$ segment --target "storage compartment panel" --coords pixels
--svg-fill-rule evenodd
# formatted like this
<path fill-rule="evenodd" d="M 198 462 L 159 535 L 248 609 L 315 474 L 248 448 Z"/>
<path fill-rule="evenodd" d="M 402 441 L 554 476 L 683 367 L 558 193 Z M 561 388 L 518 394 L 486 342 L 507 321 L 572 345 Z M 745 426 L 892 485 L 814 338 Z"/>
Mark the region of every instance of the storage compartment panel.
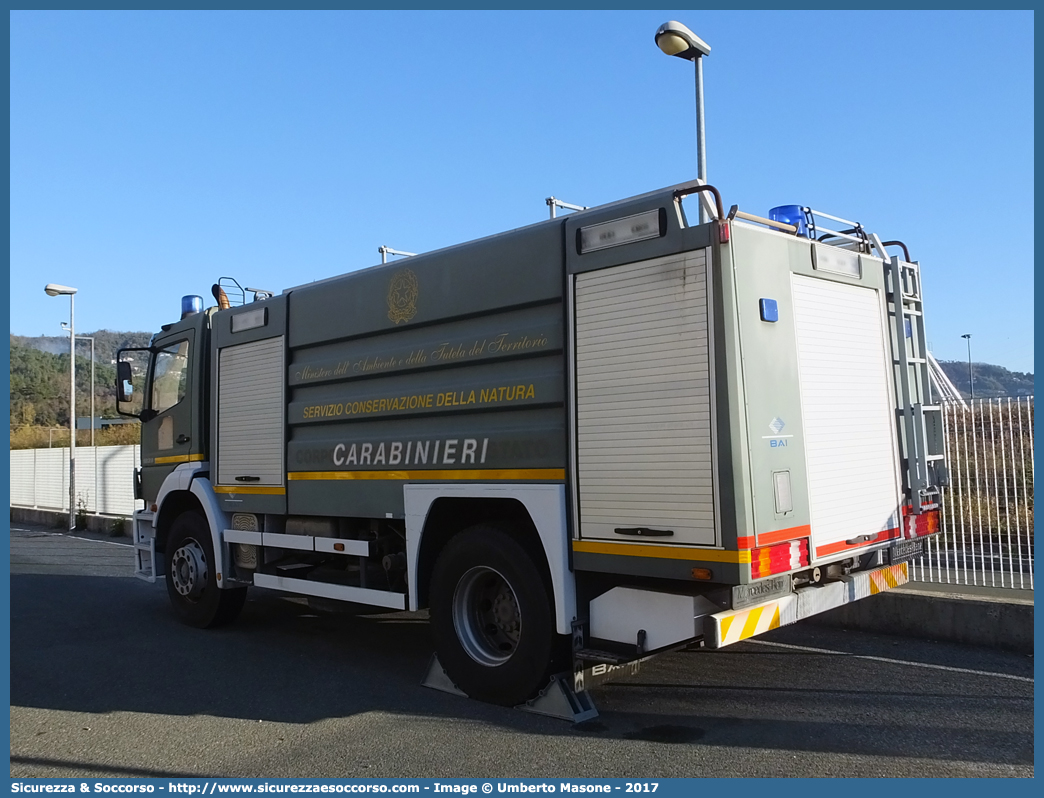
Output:
<path fill-rule="evenodd" d="M 576 277 L 576 375 L 581 538 L 652 543 L 716 545 L 712 458 L 706 250 L 701 250 L 581 274 Z M 670 531 L 672 535 L 633 534 L 635 530 Z"/>
<path fill-rule="evenodd" d="M 284 450 L 284 337 L 272 338 L 223 348 L 218 351 L 218 421 L 217 484 L 224 486 L 281 486 L 285 485 Z"/>

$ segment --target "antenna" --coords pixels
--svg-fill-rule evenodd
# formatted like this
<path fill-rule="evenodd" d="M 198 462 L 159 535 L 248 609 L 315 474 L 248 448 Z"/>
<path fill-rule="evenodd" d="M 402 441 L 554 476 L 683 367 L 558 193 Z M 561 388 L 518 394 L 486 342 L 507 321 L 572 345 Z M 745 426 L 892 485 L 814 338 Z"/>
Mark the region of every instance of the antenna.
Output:
<path fill-rule="evenodd" d="M 553 196 L 550 196 L 544 200 L 550 209 L 550 218 L 552 219 L 556 218 L 556 208 L 561 208 L 576 211 L 588 210 L 588 206 L 582 206 L 565 202 L 558 199 Z"/>
<path fill-rule="evenodd" d="M 381 246 L 377 249 L 382 256 L 382 263 L 387 263 L 387 256 L 392 255 L 408 257 L 416 256 L 418 253 L 396 250 L 387 246 Z"/>

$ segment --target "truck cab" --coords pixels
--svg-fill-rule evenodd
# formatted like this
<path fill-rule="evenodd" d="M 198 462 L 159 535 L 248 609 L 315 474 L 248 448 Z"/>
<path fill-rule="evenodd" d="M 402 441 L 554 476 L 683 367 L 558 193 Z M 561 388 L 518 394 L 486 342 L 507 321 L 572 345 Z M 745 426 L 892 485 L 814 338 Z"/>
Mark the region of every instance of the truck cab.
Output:
<path fill-rule="evenodd" d="M 154 336 L 149 347 L 119 350 L 118 359 L 120 365 L 120 413 L 136 417 L 142 422 L 140 487 L 136 495 L 148 505 L 155 503 L 164 480 L 181 464 L 206 461 L 208 456 L 206 414 L 204 410 L 209 338 L 209 313 L 195 313 L 165 328 Z"/>

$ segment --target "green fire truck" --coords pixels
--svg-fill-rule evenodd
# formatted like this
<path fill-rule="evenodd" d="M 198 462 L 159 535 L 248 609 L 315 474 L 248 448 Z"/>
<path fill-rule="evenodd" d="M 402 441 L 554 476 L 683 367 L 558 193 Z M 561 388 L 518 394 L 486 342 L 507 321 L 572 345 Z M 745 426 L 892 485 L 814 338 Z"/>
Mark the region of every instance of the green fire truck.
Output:
<path fill-rule="evenodd" d="M 247 288 L 240 299 L 218 289 L 216 308 L 186 296 L 180 320 L 162 326 L 148 348 L 121 350 L 118 363 L 119 409 L 142 420 L 141 461 L 136 490 L 145 507 L 133 516 L 137 576 L 165 580 L 174 613 L 190 626 L 211 627 L 234 620 L 251 586 L 387 611 L 429 610 L 436 651 L 429 679 L 485 701 L 514 705 L 559 692 L 574 704 L 589 686 L 651 655 L 695 643 L 717 648 L 902 584 L 926 537 L 939 531 L 939 487 L 945 483 L 940 412 L 930 398 L 919 269 L 900 242 L 886 242 L 860 225 L 801 206 L 784 206 L 763 217 L 724 206 L 716 188 L 695 180 L 449 248 L 287 289 L 277 294 Z M 711 221 L 690 224 L 691 204 L 703 203 Z"/>

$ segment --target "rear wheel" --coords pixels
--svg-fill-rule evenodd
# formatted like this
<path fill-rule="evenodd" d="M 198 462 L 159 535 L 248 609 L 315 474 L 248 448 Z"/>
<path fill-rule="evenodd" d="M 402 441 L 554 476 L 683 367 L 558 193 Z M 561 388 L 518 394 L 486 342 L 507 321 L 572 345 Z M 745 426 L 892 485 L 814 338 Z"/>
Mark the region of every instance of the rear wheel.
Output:
<path fill-rule="evenodd" d="M 430 616 L 440 662 L 454 682 L 471 697 L 511 707 L 525 701 L 546 685 L 558 664 L 566 637 L 556 634 L 550 586 L 543 569 L 516 539 L 499 528 L 484 525 L 471 528 L 451 540 L 436 561 L 431 583 Z"/>
<path fill-rule="evenodd" d="M 190 511 L 178 516 L 172 524 L 166 547 L 165 565 L 167 592 L 178 620 L 188 625 L 200 628 L 210 628 L 232 622 L 245 604 L 246 588 L 222 590 L 218 588 L 211 533 L 206 520 L 198 512 Z"/>

